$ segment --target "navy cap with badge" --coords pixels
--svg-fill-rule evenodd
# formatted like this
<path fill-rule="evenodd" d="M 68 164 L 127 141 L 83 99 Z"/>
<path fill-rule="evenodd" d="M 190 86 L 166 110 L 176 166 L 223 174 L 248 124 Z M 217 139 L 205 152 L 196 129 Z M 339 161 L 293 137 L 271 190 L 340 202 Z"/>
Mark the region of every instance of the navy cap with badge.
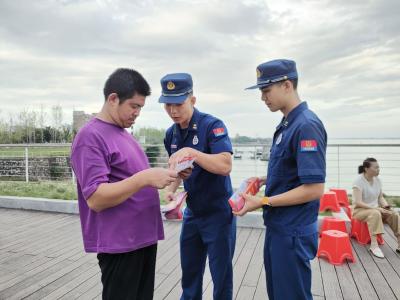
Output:
<path fill-rule="evenodd" d="M 180 104 L 184 102 L 187 98 L 189 94 L 193 92 L 193 83 L 191 75 L 186 73 L 174 73 L 172 74 L 168 74 L 161 79 L 162 94 L 159 99 L 159 103 L 176 104 Z"/>
<path fill-rule="evenodd" d="M 252 86 L 245 89 L 253 89 L 257 88 L 261 89 L 271 85 L 278 82 L 290 79 L 294 79 L 298 78 L 296 67 L 296 63 L 292 60 L 282 59 L 277 59 L 260 64 L 256 69 L 257 75 L 257 85 Z"/>

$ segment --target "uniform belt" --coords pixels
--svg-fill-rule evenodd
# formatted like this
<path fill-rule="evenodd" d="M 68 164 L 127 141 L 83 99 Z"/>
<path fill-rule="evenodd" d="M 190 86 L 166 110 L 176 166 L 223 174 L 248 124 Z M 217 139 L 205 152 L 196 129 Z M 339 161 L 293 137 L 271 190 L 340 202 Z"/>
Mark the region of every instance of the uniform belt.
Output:
<path fill-rule="evenodd" d="M 266 224 L 267 229 L 280 234 L 290 236 L 305 236 L 313 234 L 318 232 L 318 221 L 315 222 L 307 225 L 300 225 L 289 227 L 284 225 L 276 224 Z"/>

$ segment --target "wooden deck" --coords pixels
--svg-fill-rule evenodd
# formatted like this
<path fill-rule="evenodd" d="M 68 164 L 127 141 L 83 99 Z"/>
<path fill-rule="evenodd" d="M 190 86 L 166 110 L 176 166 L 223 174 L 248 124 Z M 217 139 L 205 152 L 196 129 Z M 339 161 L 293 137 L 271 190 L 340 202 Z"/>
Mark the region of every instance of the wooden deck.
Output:
<path fill-rule="evenodd" d="M 78 216 L 74 215 L 6 209 L 0 209 L 0 299 L 101 299 L 101 286 L 99 270 L 95 255 L 83 253 L 80 228 Z M 385 260 L 372 257 L 366 247 L 353 242 L 353 248 L 357 263 L 348 263 L 335 267 L 324 260 L 315 259 L 312 263 L 313 273 L 313 290 L 314 299 L 400 299 L 400 258 L 394 251 L 397 244 L 392 234 L 388 232 L 385 236 L 386 244 L 381 248 L 386 256 Z M 267 299 L 265 287 L 265 277 L 262 260 L 262 252 L 264 240 L 264 230 L 258 229 L 238 228 L 234 264 L 234 299 Z M 166 240 L 159 243 L 156 274 L 155 294 L 154 299 L 180 299 L 180 280 L 181 276 L 178 247 L 180 224 L 168 221 L 165 225 Z M 204 278 L 204 299 L 212 299 L 212 284 L 209 272 L 207 269 Z"/>

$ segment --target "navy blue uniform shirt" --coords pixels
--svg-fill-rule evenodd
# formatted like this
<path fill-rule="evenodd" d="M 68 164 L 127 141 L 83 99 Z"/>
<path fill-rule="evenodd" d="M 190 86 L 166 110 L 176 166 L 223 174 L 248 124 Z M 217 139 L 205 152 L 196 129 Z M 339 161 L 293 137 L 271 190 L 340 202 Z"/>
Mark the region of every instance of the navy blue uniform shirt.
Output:
<path fill-rule="evenodd" d="M 265 196 L 274 196 L 291 190 L 303 184 L 320 183 L 324 183 L 326 174 L 326 157 L 327 135 L 323 125 L 315 113 L 309 110 L 306 102 L 302 102 L 289 113 L 287 117 L 283 119 L 276 129 L 273 139 L 268 167 Z M 291 206 L 277 207 L 264 206 L 264 219 L 265 225 L 278 225 L 286 227 L 288 226 L 305 225 L 311 224 L 317 220 L 319 205 L 319 198 L 303 204 Z"/>
<path fill-rule="evenodd" d="M 195 108 L 187 130 L 181 130 L 179 124 L 175 124 L 168 128 L 166 134 L 164 141 L 165 148 L 170 156 L 175 152 L 182 148 L 187 147 L 193 148 L 201 152 L 209 154 L 217 154 L 223 152 L 228 152 L 233 153 L 231 144 L 226 127 L 222 121 L 208 114 L 200 112 Z M 231 181 L 229 176 L 224 176 L 211 173 L 203 169 L 194 162 L 194 168 L 190 177 L 184 181 L 184 188 L 189 193 L 186 201 L 188 207 L 195 216 L 201 216 L 215 212 L 231 212 L 228 200 L 232 193 Z"/>

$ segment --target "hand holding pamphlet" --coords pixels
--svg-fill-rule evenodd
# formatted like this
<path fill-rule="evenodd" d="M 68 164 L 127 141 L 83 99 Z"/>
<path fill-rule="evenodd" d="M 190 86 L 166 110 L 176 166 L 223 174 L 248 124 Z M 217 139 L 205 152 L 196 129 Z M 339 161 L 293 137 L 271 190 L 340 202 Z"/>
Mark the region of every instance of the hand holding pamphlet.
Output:
<path fill-rule="evenodd" d="M 177 194 L 176 195 L 173 201 L 169 202 L 167 205 L 161 206 L 161 211 L 166 219 L 182 219 L 182 215 L 181 208 L 187 196 L 187 192 L 181 192 Z"/>
<path fill-rule="evenodd" d="M 256 177 L 255 177 L 244 180 L 239 187 L 235 192 L 230 198 L 228 201 L 233 211 L 237 212 L 241 210 L 243 207 L 245 202 L 244 198 L 239 195 L 242 194 L 249 194 L 253 195 L 257 194 L 260 188 L 263 184 L 263 181 Z"/>
<path fill-rule="evenodd" d="M 179 161 L 176 166 L 175 169 L 178 173 L 188 168 L 192 168 L 195 160 L 195 158 L 188 156 Z"/>

